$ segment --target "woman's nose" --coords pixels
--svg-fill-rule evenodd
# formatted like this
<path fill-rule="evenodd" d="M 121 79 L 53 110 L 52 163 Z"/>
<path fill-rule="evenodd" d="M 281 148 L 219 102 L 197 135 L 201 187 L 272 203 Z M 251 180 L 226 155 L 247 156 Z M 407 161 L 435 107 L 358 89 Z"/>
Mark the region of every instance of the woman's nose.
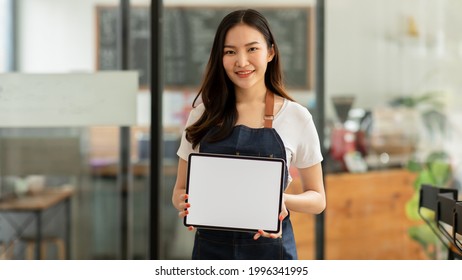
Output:
<path fill-rule="evenodd" d="M 247 66 L 249 62 L 248 63 L 248 58 L 246 53 L 241 52 L 237 54 L 236 59 L 236 64 L 238 67 L 242 67 Z"/>

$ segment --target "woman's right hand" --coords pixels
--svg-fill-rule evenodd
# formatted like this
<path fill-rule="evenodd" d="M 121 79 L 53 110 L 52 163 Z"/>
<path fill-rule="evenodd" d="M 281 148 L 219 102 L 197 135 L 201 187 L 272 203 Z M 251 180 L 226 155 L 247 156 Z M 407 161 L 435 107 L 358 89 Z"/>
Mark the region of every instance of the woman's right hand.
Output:
<path fill-rule="evenodd" d="M 180 195 L 179 193 L 177 200 L 176 198 L 175 208 L 179 211 L 178 216 L 181 218 L 183 218 L 189 214 L 188 208 L 190 207 L 190 203 L 187 203 L 186 200 L 188 199 L 188 195 L 185 193 L 181 193 Z"/>
<path fill-rule="evenodd" d="M 186 200 L 188 199 L 188 195 L 184 193 L 180 194 L 178 196 L 177 202 L 175 206 L 179 212 L 178 213 L 179 218 L 183 219 L 183 218 L 189 214 L 189 212 L 188 208 L 190 207 L 190 203 L 187 203 Z M 193 226 L 189 226 L 188 229 L 189 231 L 193 231 L 194 229 L 194 227 Z"/>
<path fill-rule="evenodd" d="M 178 216 L 182 219 L 188 215 L 189 211 L 188 209 L 191 205 L 185 201 L 188 199 L 188 194 L 186 194 L 187 161 L 180 159 L 178 164 L 177 179 L 173 190 L 172 199 L 173 206 L 178 210 Z M 194 230 L 194 227 L 191 226 L 187 229 L 191 231 Z"/>

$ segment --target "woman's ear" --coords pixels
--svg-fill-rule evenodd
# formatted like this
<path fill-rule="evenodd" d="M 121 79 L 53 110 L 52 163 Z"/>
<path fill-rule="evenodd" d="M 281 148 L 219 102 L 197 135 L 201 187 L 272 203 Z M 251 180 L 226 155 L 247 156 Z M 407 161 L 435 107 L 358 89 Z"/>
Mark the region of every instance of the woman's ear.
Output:
<path fill-rule="evenodd" d="M 267 62 L 273 61 L 271 60 L 274 58 L 275 52 L 274 48 L 274 44 L 272 44 L 271 47 L 268 48 L 268 57 Z"/>

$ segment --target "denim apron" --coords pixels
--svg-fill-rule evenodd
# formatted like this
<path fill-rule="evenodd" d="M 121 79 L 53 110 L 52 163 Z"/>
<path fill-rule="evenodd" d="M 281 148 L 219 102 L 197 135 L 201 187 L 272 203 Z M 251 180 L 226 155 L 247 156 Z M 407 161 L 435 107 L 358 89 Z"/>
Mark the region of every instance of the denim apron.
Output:
<path fill-rule="evenodd" d="M 275 239 L 262 237 L 256 240 L 252 239 L 255 233 L 246 232 L 198 229 L 195 236 L 192 259 L 205 259 L 209 260 L 228 259 L 254 259 L 267 260 L 271 259 L 280 260 L 297 259 L 297 254 L 292 226 L 290 220 L 290 214 L 282 221 L 282 238 Z M 272 112 L 274 101 L 274 95 L 268 91 L 266 100 L 265 121 L 265 127 L 256 129 L 241 125 L 235 126 L 230 136 L 222 141 L 210 143 L 206 141 L 201 141 L 199 151 L 205 153 L 209 153 L 280 158 L 286 160 L 286 155 L 284 143 L 274 128 L 272 128 Z M 287 186 L 288 170 L 286 165 L 285 171 L 286 179 L 284 190 Z M 210 130 L 207 135 L 216 132 L 216 127 Z"/>

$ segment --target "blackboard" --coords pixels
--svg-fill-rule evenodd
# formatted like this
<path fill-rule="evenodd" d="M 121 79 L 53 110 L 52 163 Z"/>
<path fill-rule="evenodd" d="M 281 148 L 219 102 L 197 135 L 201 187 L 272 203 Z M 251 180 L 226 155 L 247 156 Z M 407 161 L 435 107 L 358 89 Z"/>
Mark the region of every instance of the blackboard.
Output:
<path fill-rule="evenodd" d="M 130 25 L 129 34 L 130 38 L 129 47 L 129 69 L 138 71 L 140 87 L 149 87 L 149 49 L 150 33 L 149 28 L 150 24 L 149 17 L 149 9 L 146 7 L 138 7 L 136 8 L 131 8 Z M 96 68 L 99 70 L 114 70 L 119 69 L 118 60 L 117 24 L 119 13 L 117 7 L 105 6 L 96 8 L 97 14 L 97 64 Z"/>
<path fill-rule="evenodd" d="M 226 7 L 165 7 L 163 23 L 163 70 L 165 87 L 196 87 L 200 84 L 205 66 L 208 61 L 210 49 L 217 26 L 223 17 L 236 8 Z M 313 20 L 310 7 L 279 7 L 277 8 L 257 8 L 268 20 L 280 50 L 286 84 L 288 88 L 307 89 L 312 89 L 312 71 L 314 63 L 312 53 L 314 45 L 312 39 Z M 132 7 L 130 21 L 130 69 L 139 71 L 140 85 L 145 87 L 149 86 L 149 38 L 149 7 Z M 97 69 L 108 70 L 117 68 L 117 45 L 116 38 L 118 11 L 116 7 L 97 7 Z"/>

